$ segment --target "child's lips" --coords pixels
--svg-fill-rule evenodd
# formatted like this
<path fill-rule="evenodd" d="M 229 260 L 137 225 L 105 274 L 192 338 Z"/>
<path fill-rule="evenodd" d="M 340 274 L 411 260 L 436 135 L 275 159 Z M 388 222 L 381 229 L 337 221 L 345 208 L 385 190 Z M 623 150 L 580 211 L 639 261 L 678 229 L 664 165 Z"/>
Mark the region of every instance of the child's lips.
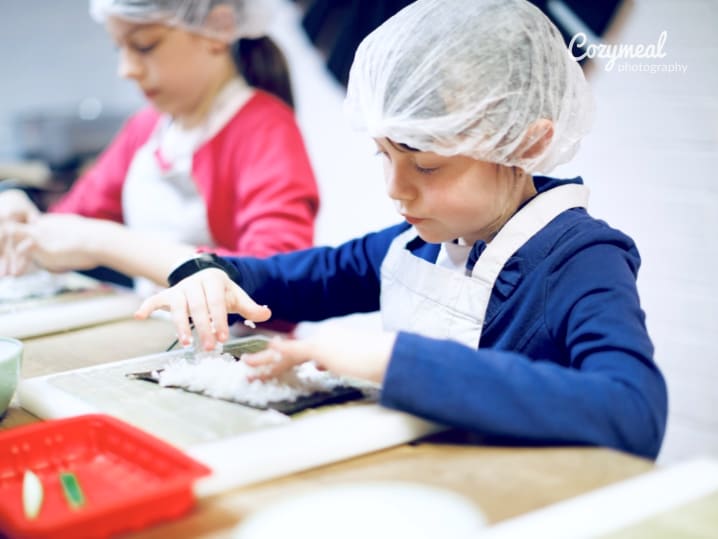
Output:
<path fill-rule="evenodd" d="M 411 225 L 415 225 L 424 221 L 426 219 L 405 215 L 404 216 L 405 220 Z"/>

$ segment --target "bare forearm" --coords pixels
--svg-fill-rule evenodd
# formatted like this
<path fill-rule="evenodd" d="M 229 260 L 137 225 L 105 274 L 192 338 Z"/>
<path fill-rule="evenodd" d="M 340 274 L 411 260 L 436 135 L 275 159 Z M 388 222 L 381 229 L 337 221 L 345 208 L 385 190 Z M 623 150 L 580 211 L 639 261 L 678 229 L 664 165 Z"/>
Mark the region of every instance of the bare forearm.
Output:
<path fill-rule="evenodd" d="M 167 285 L 167 276 L 177 265 L 195 254 L 195 248 L 189 245 L 171 242 L 153 235 L 144 231 L 136 231 L 117 223 L 107 221 L 102 223 L 102 233 L 97 235 L 96 245 L 90 247 L 95 251 L 97 264 L 109 267 L 131 276 L 139 276 L 147 278 L 161 285 Z"/>

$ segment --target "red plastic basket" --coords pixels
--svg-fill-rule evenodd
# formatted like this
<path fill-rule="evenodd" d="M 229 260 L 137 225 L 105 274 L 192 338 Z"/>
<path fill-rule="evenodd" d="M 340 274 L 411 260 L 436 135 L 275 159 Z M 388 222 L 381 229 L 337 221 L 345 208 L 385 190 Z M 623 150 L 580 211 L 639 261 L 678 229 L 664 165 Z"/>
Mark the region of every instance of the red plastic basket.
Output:
<path fill-rule="evenodd" d="M 0 433 L 0 531 L 12 538 L 100 538 L 143 528 L 152 523 L 177 517 L 188 511 L 195 504 L 191 486 L 195 479 L 210 473 L 210 469 L 164 442 L 128 424 L 107 415 L 94 414 L 37 423 Z M 23 476 L 26 470 L 34 472 L 42 481 L 44 498 L 39 515 L 34 519 L 27 519 L 24 513 L 22 499 Z M 64 497 L 59 475 L 62 471 L 74 473 L 84 494 L 85 505 L 73 509 Z"/>

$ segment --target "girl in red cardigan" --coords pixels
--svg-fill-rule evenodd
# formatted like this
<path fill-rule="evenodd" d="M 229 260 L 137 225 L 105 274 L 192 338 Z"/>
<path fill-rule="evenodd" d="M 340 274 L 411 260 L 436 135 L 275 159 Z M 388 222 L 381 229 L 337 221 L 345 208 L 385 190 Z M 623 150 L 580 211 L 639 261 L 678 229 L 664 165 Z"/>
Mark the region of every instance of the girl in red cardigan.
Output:
<path fill-rule="evenodd" d="M 131 276 L 139 276 L 164 285 L 169 268 L 203 250 L 223 254 L 264 256 L 311 246 L 319 193 L 292 109 L 292 98 L 285 61 L 276 46 L 264 34 L 270 17 L 266 0 L 184 0 L 166 1 L 91 0 L 92 17 L 104 23 L 119 52 L 119 75 L 135 82 L 150 104 L 132 117 L 94 165 L 47 214 L 41 214 L 22 192 L 11 191 L 0 194 L 1 275 L 22 273 L 32 262 L 53 271 L 107 266 Z"/>

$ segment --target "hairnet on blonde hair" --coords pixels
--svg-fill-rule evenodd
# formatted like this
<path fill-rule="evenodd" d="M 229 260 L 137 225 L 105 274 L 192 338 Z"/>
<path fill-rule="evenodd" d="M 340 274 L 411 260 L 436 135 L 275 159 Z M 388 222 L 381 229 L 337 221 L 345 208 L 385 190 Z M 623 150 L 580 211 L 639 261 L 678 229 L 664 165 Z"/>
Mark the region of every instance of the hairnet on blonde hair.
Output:
<path fill-rule="evenodd" d="M 581 139 L 590 128 L 593 106 L 591 92 L 581 69 L 567 48 L 557 28 L 540 10 L 525 0 L 417 0 L 388 20 L 363 40 L 357 51 L 350 73 L 345 109 L 353 123 L 375 138 L 387 138 L 420 150 L 446 155 L 464 155 L 485 161 L 520 167 L 529 172 L 547 172 L 572 158 Z M 549 120 L 553 125 L 552 141 L 538 153 L 527 151 L 546 131 L 539 120 Z"/>
<path fill-rule="evenodd" d="M 109 15 L 140 23 L 160 23 L 183 28 L 189 31 L 230 43 L 240 38 L 259 38 L 266 34 L 276 3 L 271 0 L 90 0 L 90 12 L 94 19 L 103 23 Z"/>

